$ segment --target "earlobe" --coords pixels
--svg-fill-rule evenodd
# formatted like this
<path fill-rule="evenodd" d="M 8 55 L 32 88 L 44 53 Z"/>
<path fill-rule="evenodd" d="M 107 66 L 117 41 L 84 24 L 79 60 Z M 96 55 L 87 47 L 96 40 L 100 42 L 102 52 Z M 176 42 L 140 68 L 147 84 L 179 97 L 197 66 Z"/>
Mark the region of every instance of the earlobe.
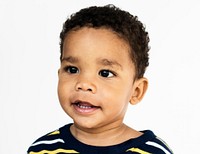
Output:
<path fill-rule="evenodd" d="M 130 101 L 131 104 L 134 105 L 140 102 L 144 96 L 147 90 L 148 86 L 148 80 L 145 78 L 141 78 L 139 79 L 138 79 L 134 82 L 133 91 Z"/>
<path fill-rule="evenodd" d="M 136 96 L 132 96 L 130 100 L 130 102 L 133 106 L 134 105 L 140 102 Z"/>

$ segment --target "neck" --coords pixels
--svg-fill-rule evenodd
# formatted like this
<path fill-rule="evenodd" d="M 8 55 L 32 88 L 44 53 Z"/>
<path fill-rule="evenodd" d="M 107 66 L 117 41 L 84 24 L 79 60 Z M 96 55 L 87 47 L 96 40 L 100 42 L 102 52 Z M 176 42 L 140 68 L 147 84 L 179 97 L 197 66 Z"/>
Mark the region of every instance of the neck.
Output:
<path fill-rule="evenodd" d="M 122 124 L 115 126 L 110 127 L 106 129 L 107 128 L 102 129 L 98 128 L 99 129 L 84 129 L 80 128 L 74 124 L 73 124 L 70 129 L 73 136 L 81 142 L 89 145 L 98 146 L 107 146 L 119 144 L 123 142 L 128 140 L 128 139 L 137 137 L 141 135 L 141 133 L 134 130 L 130 128 L 124 124 Z"/>

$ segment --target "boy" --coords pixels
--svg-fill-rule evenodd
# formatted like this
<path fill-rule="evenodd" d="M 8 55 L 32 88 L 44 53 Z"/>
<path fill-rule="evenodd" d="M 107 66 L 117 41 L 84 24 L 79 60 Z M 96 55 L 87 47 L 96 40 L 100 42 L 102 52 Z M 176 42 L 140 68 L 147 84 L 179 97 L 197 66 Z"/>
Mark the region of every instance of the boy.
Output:
<path fill-rule="evenodd" d="M 64 24 L 60 37 L 61 41 L 60 45 L 61 57 L 60 55 L 61 66 L 58 73 L 59 77 L 58 90 L 59 101 L 63 109 L 73 120 L 73 124 L 66 125 L 40 138 L 33 143 L 27 152 L 30 154 L 42 154 L 46 153 L 50 154 L 61 153 L 100 154 L 126 154 L 130 153 L 134 154 L 170 154 L 172 153 L 165 143 L 155 136 L 152 131 L 137 131 L 129 127 L 122 122 L 129 102 L 134 105 L 141 101 L 147 89 L 148 84 L 148 80 L 143 77 L 145 70 L 148 65 L 149 37 L 142 23 L 138 19 L 127 12 L 121 10 L 112 5 L 102 7 L 91 7 L 83 9 L 70 17 Z"/>

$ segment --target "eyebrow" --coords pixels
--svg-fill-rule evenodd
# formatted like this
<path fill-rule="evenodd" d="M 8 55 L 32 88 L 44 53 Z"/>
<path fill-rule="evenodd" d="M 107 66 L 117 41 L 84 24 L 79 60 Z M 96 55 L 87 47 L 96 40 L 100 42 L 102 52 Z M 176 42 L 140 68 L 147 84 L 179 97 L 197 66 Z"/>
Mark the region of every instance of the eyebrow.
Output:
<path fill-rule="evenodd" d="M 63 57 L 61 60 L 62 63 L 64 61 L 72 63 L 77 63 L 78 62 L 78 58 L 70 56 L 68 57 Z"/>
<path fill-rule="evenodd" d="M 121 64 L 120 65 L 117 61 L 113 60 L 105 59 L 102 59 L 98 60 L 98 63 L 104 66 L 108 66 L 112 67 L 116 66 L 121 69 L 123 68 Z"/>
<path fill-rule="evenodd" d="M 122 67 L 123 68 L 121 64 L 120 65 L 117 61 L 113 60 L 110 60 L 105 58 L 103 59 L 98 59 L 98 64 L 105 66 L 114 67 L 115 67 L 115 66 L 121 69 L 122 71 Z M 70 56 L 68 57 L 63 57 L 61 60 L 62 63 L 64 61 L 72 63 L 76 63 L 80 60 L 79 59 L 75 57 Z"/>

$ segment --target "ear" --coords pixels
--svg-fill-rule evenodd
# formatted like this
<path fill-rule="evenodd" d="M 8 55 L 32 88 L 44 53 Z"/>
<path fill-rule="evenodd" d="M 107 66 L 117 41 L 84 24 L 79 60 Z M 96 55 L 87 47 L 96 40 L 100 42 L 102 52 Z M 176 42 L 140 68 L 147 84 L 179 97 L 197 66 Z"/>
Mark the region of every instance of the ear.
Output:
<path fill-rule="evenodd" d="M 131 104 L 134 105 L 140 102 L 144 96 L 147 90 L 148 86 L 148 80 L 145 78 L 141 78 L 139 79 L 138 79 L 134 82 L 132 95 L 130 101 Z"/>

